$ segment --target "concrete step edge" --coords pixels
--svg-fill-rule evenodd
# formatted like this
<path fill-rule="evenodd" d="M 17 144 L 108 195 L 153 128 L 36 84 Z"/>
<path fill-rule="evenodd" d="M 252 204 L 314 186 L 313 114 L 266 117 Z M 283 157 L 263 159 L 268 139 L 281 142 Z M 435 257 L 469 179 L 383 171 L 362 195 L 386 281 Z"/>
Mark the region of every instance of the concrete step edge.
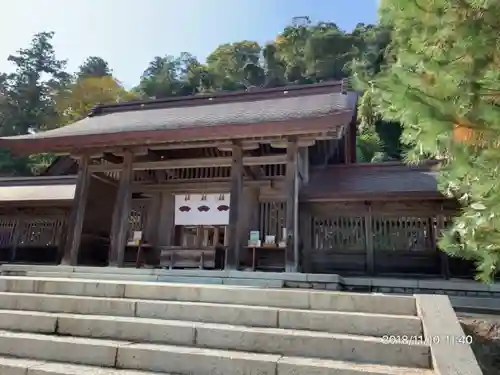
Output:
<path fill-rule="evenodd" d="M 391 366 L 372 364 L 367 364 L 333 360 L 325 360 L 313 358 L 304 358 L 284 356 L 278 362 L 278 375 L 310 374 L 308 373 L 321 374 L 363 375 L 436 375 L 434 371 L 430 369 L 413 368 L 396 366 Z"/>
<path fill-rule="evenodd" d="M 31 296 L 52 299 L 71 299 L 89 301 L 118 301 L 134 303 L 140 302 L 145 303 L 173 304 L 184 305 L 214 307 L 235 307 L 253 309 L 260 309 L 284 311 L 291 312 L 322 313 L 336 315 L 341 315 L 365 317 L 372 319 L 381 318 L 389 318 L 409 320 L 420 320 L 418 316 L 381 313 L 351 311 L 333 310 L 328 311 L 326 310 L 306 309 L 268 306 L 222 303 L 212 302 L 190 301 L 160 300 L 111 297 L 101 297 L 74 295 L 56 294 L 27 293 L 17 292 L 0 292 L 0 296 L 15 296 L 21 298 L 27 296 Z"/>
<path fill-rule="evenodd" d="M 288 375 L 307 374 L 314 370 L 323 369 L 338 373 L 341 371 L 343 375 L 435 375 L 432 370 L 418 369 L 377 365 L 369 365 L 338 361 L 320 361 L 312 359 L 308 359 L 288 357 L 281 357 L 277 363 L 276 375 Z M 27 375 L 32 375 L 38 371 L 42 371 L 44 375 L 93 375 L 97 374 L 102 375 L 172 375 L 172 374 L 144 371 L 98 367 L 92 366 L 53 362 L 7 357 L 0 356 L 0 370 L 2 375 L 16 375 L 20 373 Z"/>
<path fill-rule="evenodd" d="M 297 329 L 315 331 L 326 331 L 332 333 L 347 333 L 377 336 L 388 335 L 418 335 L 422 333 L 422 326 L 420 318 L 409 316 L 315 310 L 307 310 L 238 305 L 195 302 L 118 299 L 111 299 L 99 297 L 77 297 L 61 295 L 50 295 L 11 293 L 0 293 L 0 309 L 18 311 L 27 310 L 54 313 L 62 313 L 92 315 L 117 316 L 212 323 L 219 323 L 255 327 L 267 327 Z"/>
<path fill-rule="evenodd" d="M 285 284 L 284 280 L 257 278 L 240 278 L 209 276 L 181 275 L 166 275 L 129 273 L 98 273 L 99 280 L 114 281 L 149 282 L 182 284 L 189 283 L 193 283 L 203 285 L 228 285 L 234 287 L 247 287 L 270 288 L 282 288 Z M 61 278 L 65 278 L 75 280 L 95 280 L 97 273 L 75 272 L 33 271 L 27 271 L 23 277 Z"/>
<path fill-rule="evenodd" d="M 30 311 L 10 310 L 0 309 L 0 329 L 24 332 L 17 327 L 13 326 L 13 321 L 6 321 L 6 315 L 20 317 L 23 324 L 27 322 L 27 319 L 33 319 L 35 323 L 40 323 L 39 318 L 52 318 L 53 323 L 47 327 L 40 327 L 40 333 L 69 334 L 75 334 L 71 332 L 57 332 L 61 327 L 61 320 L 67 320 L 96 323 L 105 322 L 119 323 L 123 325 L 132 324 L 151 326 L 152 331 L 155 327 L 161 326 L 174 328 L 178 327 L 183 328 L 206 329 L 234 331 L 242 331 L 242 330 L 271 335 L 281 335 L 306 336 L 321 338 L 329 338 L 332 340 L 353 340 L 369 341 L 377 344 L 382 343 L 386 344 L 386 339 L 380 336 L 366 335 L 355 333 L 348 333 L 330 332 L 291 328 L 275 327 L 258 327 L 220 323 L 200 322 L 185 320 L 160 319 L 139 317 L 128 317 L 104 315 L 92 315 Z M 407 333 L 408 337 L 417 336 L 419 333 Z M 409 342 L 408 345 L 423 345 L 416 342 Z M 1 326 L 6 323 L 6 327 Z M 112 336 L 108 339 L 114 339 Z"/>
<path fill-rule="evenodd" d="M 0 291 L 29 293 L 79 295 L 109 297 L 122 297 L 135 299 L 172 300 L 212 302 L 223 304 L 229 304 L 234 303 L 247 305 L 320 310 L 355 311 L 374 313 L 391 313 L 395 315 L 405 315 L 416 316 L 416 304 L 414 296 L 401 296 L 374 294 L 365 294 L 342 292 L 332 292 L 309 290 L 281 289 L 245 287 L 243 294 L 241 287 L 228 285 L 186 284 L 143 282 L 119 282 L 107 280 L 40 278 L 12 277 L 0 277 Z"/>
<path fill-rule="evenodd" d="M 60 336 L 32 333 L 23 333 L 1 330 L 0 335 L 0 355 L 51 361 L 110 367 L 127 368 L 141 370 L 181 373 L 197 373 L 190 368 L 185 368 L 192 362 L 208 361 L 208 363 L 218 362 L 217 366 L 228 366 L 226 362 L 241 361 L 238 366 L 259 364 L 266 367 L 270 363 L 276 364 L 283 354 L 268 352 L 245 351 L 244 349 L 234 350 L 234 346 L 201 347 L 147 343 L 135 343 L 130 341 Z M 381 351 L 382 346 L 368 350 L 366 346 L 361 349 L 356 350 L 340 345 L 343 353 L 335 351 L 335 359 L 345 361 L 382 364 L 389 366 L 404 366 L 418 368 L 425 368 L 430 366 L 430 353 L 427 348 L 422 348 L 399 345 L 395 349 L 392 344 L 385 346 L 387 350 Z M 181 371 L 176 367 L 164 368 L 165 364 L 171 362 L 176 366 L 181 366 Z M 313 357 L 316 353 L 307 356 L 296 353 L 286 353 L 299 357 Z M 255 347 L 264 344 L 265 340 L 256 344 L 252 342 L 251 346 Z M 233 344 L 239 337 L 233 337 L 228 340 Z M 216 335 L 210 335 L 208 341 Z M 323 347 L 330 346 L 324 342 Z M 220 335 L 217 340 L 224 336 Z"/>
<path fill-rule="evenodd" d="M 173 374 L 127 370 L 74 364 L 53 362 L 20 358 L 0 356 L 0 374 L 5 375 L 16 375 L 21 374 L 26 375 L 30 375 L 43 373 L 43 375 L 129 375 L 171 375 Z"/>

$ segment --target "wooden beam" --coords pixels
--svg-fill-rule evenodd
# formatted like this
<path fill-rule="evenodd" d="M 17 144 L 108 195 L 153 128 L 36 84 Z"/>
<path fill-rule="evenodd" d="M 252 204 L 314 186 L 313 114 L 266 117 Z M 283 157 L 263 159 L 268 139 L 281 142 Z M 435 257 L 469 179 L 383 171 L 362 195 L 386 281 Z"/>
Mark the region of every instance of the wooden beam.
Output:
<path fill-rule="evenodd" d="M 316 143 L 316 139 L 298 139 L 297 142 L 298 147 L 308 147 L 312 146 Z M 281 141 L 271 142 L 270 145 L 273 148 L 281 149 L 285 149 L 288 148 L 288 141 L 285 140 Z"/>
<path fill-rule="evenodd" d="M 245 175 L 247 175 L 250 179 L 255 180 L 257 179 L 257 175 L 253 172 L 252 167 L 246 166 L 244 166 L 244 171 Z"/>
<path fill-rule="evenodd" d="M 285 180 L 286 202 L 286 217 L 285 219 L 287 231 L 286 248 L 286 262 L 285 266 L 286 272 L 298 272 L 299 252 L 298 243 L 299 239 L 298 226 L 298 181 L 298 146 L 296 141 L 291 139 L 288 144 L 286 158 L 286 173 Z"/>
<path fill-rule="evenodd" d="M 241 142 L 241 147 L 244 151 L 255 150 L 259 149 L 259 142 L 251 141 L 245 141 Z M 221 151 L 228 151 L 226 152 L 232 151 L 233 144 L 230 142 L 227 143 L 218 145 L 217 148 Z"/>
<path fill-rule="evenodd" d="M 68 225 L 67 240 L 66 238 L 64 255 L 61 264 L 76 266 L 78 262 L 78 257 L 85 214 L 87 203 L 91 178 L 91 174 L 89 170 L 90 162 L 90 155 L 83 155 L 80 159 L 79 164 L 75 193 Z"/>
<path fill-rule="evenodd" d="M 123 163 L 123 157 L 119 156 L 116 156 L 115 154 L 107 152 L 108 153 L 103 153 L 102 159 L 103 159 L 114 164 L 119 164 Z"/>
<path fill-rule="evenodd" d="M 231 183 L 230 179 L 225 181 L 200 182 L 180 181 L 175 181 L 158 184 L 154 184 L 134 183 L 132 190 L 133 193 L 152 193 L 160 191 L 167 191 L 175 194 L 194 193 L 207 193 L 220 194 L 227 193 L 230 189 Z M 252 187 L 271 190 L 273 189 L 273 182 L 269 180 L 265 181 L 261 180 L 244 180 L 244 187 Z"/>
<path fill-rule="evenodd" d="M 120 175 L 120 180 L 113 215 L 109 261 L 109 266 L 122 267 L 124 262 L 124 256 L 128 233 L 129 217 L 131 209 L 132 192 L 131 188 L 133 171 L 132 172 L 133 153 L 131 151 L 124 153 L 124 158 L 123 169 Z"/>
<path fill-rule="evenodd" d="M 105 183 L 113 186 L 117 186 L 118 184 L 118 182 L 102 173 L 95 173 L 91 176 Z"/>
<path fill-rule="evenodd" d="M 252 166 L 244 165 L 244 169 L 245 175 L 249 177 L 252 180 L 256 180 L 260 179 L 265 176 L 265 172 L 263 167 L 260 165 Z M 244 154 L 243 159 L 247 156 L 259 156 L 254 154 L 259 151 L 255 149 L 243 149 Z"/>
<path fill-rule="evenodd" d="M 241 242 L 238 223 L 240 219 L 240 211 L 243 192 L 243 160 L 242 149 L 239 144 L 235 143 L 232 150 L 231 178 L 230 195 L 229 228 L 229 239 L 226 257 L 226 269 L 237 269 L 239 265 L 239 258 Z"/>
<path fill-rule="evenodd" d="M 227 167 L 232 166 L 232 158 L 228 157 L 218 157 L 216 158 L 207 158 L 185 159 L 168 160 L 145 162 L 137 162 L 133 163 L 132 168 L 134 170 L 150 170 L 165 169 L 188 168 L 219 167 Z M 250 166 L 261 165 L 282 164 L 286 164 L 286 157 L 283 155 L 271 155 L 267 156 L 249 156 L 243 158 L 243 164 Z M 99 165 L 91 165 L 89 169 L 93 172 L 120 171 L 124 168 L 124 164 L 101 164 Z"/>
<path fill-rule="evenodd" d="M 136 155 L 143 155 L 149 150 L 168 150 L 191 149 L 209 147 L 220 147 L 225 148 L 231 140 L 214 140 L 210 141 L 201 141 L 183 142 L 165 143 L 131 146 L 126 148 L 130 150 Z M 323 140 L 342 137 L 344 126 L 338 126 L 335 130 L 314 132 L 300 135 L 299 143 L 302 139 L 306 142 L 310 141 Z M 101 156 L 105 152 L 110 152 L 119 155 L 123 155 L 123 147 L 109 145 L 95 148 L 88 147 L 84 148 L 77 148 L 72 150 L 71 154 L 81 154 L 88 153 L 94 156 Z M 256 143 L 267 144 L 274 142 L 278 142 L 286 140 L 286 136 L 261 137 L 257 135 L 255 136 L 246 138 L 241 140 L 243 146 L 246 147 Z M 55 155 L 65 156 L 70 154 L 70 152 L 64 151 L 54 151 Z"/>
<path fill-rule="evenodd" d="M 201 192 L 206 193 L 227 193 L 230 188 L 230 180 L 213 180 L 211 181 L 170 181 L 159 184 L 153 184 L 136 182 L 132 186 L 132 192 L 145 192 L 168 191 L 174 193 Z M 247 187 L 265 188 L 270 189 L 273 185 L 271 180 L 244 180 L 243 185 Z"/>

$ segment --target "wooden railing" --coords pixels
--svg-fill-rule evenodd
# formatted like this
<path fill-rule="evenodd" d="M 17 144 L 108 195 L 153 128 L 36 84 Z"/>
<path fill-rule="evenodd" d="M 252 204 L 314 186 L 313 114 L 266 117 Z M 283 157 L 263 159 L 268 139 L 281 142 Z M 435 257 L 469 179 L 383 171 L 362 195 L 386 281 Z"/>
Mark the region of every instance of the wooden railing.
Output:
<path fill-rule="evenodd" d="M 41 246 L 58 246 L 61 240 L 63 227 L 65 223 L 65 216 L 56 217 L 39 217 L 7 216 L 0 216 L 0 248 L 9 248 L 13 246 L 30 246 L 34 247 Z"/>
<path fill-rule="evenodd" d="M 284 201 L 268 201 L 260 203 L 259 210 L 260 217 L 259 218 L 259 229 L 261 236 L 261 240 L 264 240 L 263 236 L 268 235 L 274 235 L 277 241 L 281 241 L 282 230 L 285 226 L 285 213 L 286 205 Z"/>
<path fill-rule="evenodd" d="M 149 201 L 145 199 L 135 200 L 132 203 L 132 207 L 131 212 L 129 216 L 129 233 L 131 234 L 135 231 L 143 231 L 145 228 L 147 219 L 148 211 L 148 207 Z"/>
<path fill-rule="evenodd" d="M 154 170 L 134 171 L 134 182 L 151 182 L 153 181 L 160 184 L 172 181 L 212 180 L 229 180 L 231 175 L 231 167 L 202 167 L 198 168 L 179 168 L 164 170 Z M 278 177 L 283 177 L 285 174 L 285 165 L 281 164 L 277 164 L 275 165 L 267 165 L 261 166 L 261 174 L 265 177 L 269 178 Z"/>
<path fill-rule="evenodd" d="M 10 215 L 0 215 L 0 261 L 12 261 L 16 260 L 29 261 L 54 262 L 57 260 L 57 252 L 65 235 L 66 215 L 49 215 L 31 216 L 20 214 L 14 214 Z"/>

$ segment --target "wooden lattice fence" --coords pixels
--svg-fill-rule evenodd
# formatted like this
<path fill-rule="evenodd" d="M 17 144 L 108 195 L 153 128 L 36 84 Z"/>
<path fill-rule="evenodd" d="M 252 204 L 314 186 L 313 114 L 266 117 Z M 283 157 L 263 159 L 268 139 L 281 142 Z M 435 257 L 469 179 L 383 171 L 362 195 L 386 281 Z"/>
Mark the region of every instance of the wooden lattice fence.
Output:
<path fill-rule="evenodd" d="M 438 220 L 435 214 L 423 215 L 383 214 L 342 214 L 336 215 L 330 215 L 326 218 L 303 215 L 301 219 L 301 234 L 304 245 L 303 256 L 310 271 L 315 272 L 342 272 L 358 274 L 374 273 L 387 274 L 392 273 L 437 274 L 441 273 L 441 257 L 436 245 L 440 230 L 439 224 L 446 220 Z"/>

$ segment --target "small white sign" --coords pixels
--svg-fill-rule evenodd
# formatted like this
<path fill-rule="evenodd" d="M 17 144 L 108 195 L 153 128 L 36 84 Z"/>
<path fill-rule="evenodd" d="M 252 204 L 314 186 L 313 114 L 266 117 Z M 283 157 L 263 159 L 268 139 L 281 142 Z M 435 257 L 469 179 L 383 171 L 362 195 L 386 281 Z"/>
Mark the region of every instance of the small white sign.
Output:
<path fill-rule="evenodd" d="M 136 241 L 140 241 L 142 237 L 142 231 L 134 231 L 133 234 L 133 240 Z"/>

